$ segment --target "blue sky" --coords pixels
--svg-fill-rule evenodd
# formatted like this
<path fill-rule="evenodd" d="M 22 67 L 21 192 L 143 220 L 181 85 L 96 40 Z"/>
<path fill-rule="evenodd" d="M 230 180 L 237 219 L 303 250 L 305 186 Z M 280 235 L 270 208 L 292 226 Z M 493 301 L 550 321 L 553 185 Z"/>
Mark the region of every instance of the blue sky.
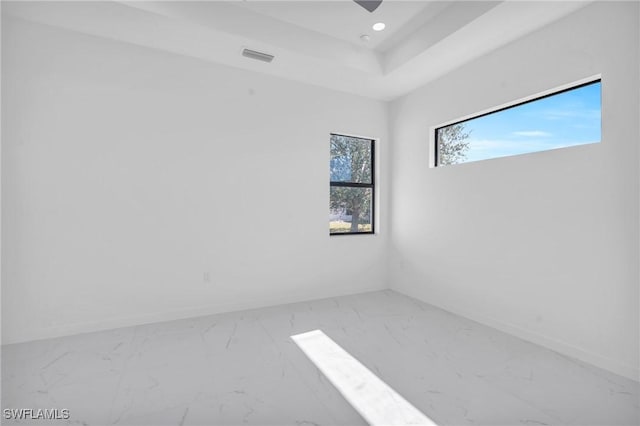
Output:
<path fill-rule="evenodd" d="M 466 131 L 471 131 L 469 139 L 470 148 L 467 154 L 466 162 L 546 150 L 576 145 L 599 142 L 601 138 L 601 82 L 592 84 L 482 117 L 464 122 Z"/>

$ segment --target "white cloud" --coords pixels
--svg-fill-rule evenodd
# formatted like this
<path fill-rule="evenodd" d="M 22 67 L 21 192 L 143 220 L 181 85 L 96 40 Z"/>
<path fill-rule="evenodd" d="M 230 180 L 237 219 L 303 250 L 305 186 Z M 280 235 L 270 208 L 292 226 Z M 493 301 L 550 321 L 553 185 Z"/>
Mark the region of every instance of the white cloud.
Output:
<path fill-rule="evenodd" d="M 541 111 L 541 118 L 549 120 L 573 119 L 592 120 L 599 120 L 601 116 L 601 109 L 588 109 L 577 106 L 568 106 L 563 109 L 549 109 Z"/>
<path fill-rule="evenodd" d="M 486 140 L 470 139 L 470 151 L 498 151 L 515 152 L 535 150 L 539 150 L 541 144 L 536 141 L 526 140 L 528 141 L 509 140 L 511 139 L 503 140 Z"/>
<path fill-rule="evenodd" d="M 519 131 L 513 132 L 513 135 L 517 136 L 532 137 L 548 137 L 552 136 L 552 134 L 548 132 L 537 130 L 531 130 L 529 131 Z"/>
<path fill-rule="evenodd" d="M 502 140 L 494 139 L 469 139 L 470 150 L 467 153 L 467 161 L 474 161 L 516 155 L 549 150 L 577 145 L 588 144 L 593 142 L 547 139 L 543 141 L 534 139 L 506 139 Z"/>

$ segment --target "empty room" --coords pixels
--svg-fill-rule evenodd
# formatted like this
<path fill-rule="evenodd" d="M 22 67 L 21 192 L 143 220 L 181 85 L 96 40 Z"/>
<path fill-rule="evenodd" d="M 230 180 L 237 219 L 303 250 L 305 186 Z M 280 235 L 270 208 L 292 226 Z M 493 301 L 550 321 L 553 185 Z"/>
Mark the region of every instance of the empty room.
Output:
<path fill-rule="evenodd" d="M 218 1 L 1 1 L 1 423 L 8 425 L 124 425 L 133 426 L 508 425 L 637 426 L 640 422 L 640 17 L 639 1 L 222 0 Z"/>

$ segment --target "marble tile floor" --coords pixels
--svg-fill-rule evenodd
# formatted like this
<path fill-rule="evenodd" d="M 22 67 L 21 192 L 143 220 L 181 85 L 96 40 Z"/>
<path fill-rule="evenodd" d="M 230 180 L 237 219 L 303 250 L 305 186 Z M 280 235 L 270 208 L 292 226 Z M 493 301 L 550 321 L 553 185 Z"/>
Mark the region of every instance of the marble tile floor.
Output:
<path fill-rule="evenodd" d="M 375 292 L 126 328 L 13 345 L 2 346 L 2 408 L 68 408 L 69 420 L 3 420 L 2 424 L 145 425 L 361 425 L 365 422 L 292 341 L 289 336 L 318 328 L 439 425 L 640 425 L 640 384 L 439 309 L 390 290 Z"/>

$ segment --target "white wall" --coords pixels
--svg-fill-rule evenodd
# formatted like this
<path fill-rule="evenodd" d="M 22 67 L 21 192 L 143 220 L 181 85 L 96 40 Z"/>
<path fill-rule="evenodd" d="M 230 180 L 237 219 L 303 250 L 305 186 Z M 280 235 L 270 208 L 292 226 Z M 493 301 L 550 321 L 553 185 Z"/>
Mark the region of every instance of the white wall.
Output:
<path fill-rule="evenodd" d="M 461 68 L 388 106 L 382 103 L 170 54 L 2 17 L 2 341 L 6 343 L 161 320 L 384 288 L 388 284 L 394 289 L 630 377 L 638 377 L 640 322 L 638 317 L 639 117 L 638 92 L 638 4 L 596 4 Z M 603 143 L 437 169 L 427 168 L 429 127 L 597 73 L 603 77 Z M 380 235 L 328 238 L 326 226 L 328 199 L 328 134 L 335 131 L 379 138 Z M 392 155 L 393 187 L 389 188 L 387 159 Z M 387 122 L 391 124 L 393 152 L 388 151 Z M 212 282 L 202 282 L 207 270 Z"/>
<path fill-rule="evenodd" d="M 595 4 L 468 64 L 395 102 L 391 105 L 392 175 L 391 202 L 392 288 L 425 301 L 507 331 L 637 380 L 639 353 L 638 199 L 639 89 L 639 19 L 638 2 L 614 3 Z M 434 169 L 428 168 L 429 127 L 511 101 L 602 72 L 602 143 Z"/>
<path fill-rule="evenodd" d="M 379 138 L 379 194 L 386 199 L 387 105 L 379 102 L 151 50 L 3 17 L 2 33 L 2 195 L 3 199 L 2 272 L 3 343 L 7 343 L 207 313 L 381 289 L 386 286 L 386 268 L 383 257 L 387 242 L 385 222 L 378 224 L 380 236 L 328 237 L 328 178 L 329 132 L 341 132 Z M 210 272 L 211 283 L 203 282 L 203 272 Z M 384 202 L 379 217 L 389 217 Z"/>

